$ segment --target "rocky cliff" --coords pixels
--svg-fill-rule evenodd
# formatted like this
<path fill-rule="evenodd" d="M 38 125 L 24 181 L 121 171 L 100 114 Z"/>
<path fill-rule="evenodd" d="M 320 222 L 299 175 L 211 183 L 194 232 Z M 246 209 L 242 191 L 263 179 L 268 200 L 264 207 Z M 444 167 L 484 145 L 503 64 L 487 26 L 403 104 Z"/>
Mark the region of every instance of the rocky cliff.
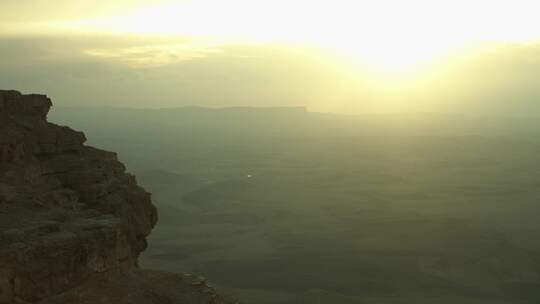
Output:
<path fill-rule="evenodd" d="M 83 133 L 47 122 L 47 114 L 53 103 L 44 95 L 24 95 L 15 91 L 0 91 L 0 303 L 171 303 L 229 303 L 220 297 L 202 280 L 190 275 L 176 275 L 138 270 L 137 257 L 147 246 L 146 237 L 157 222 L 157 212 L 151 201 L 150 194 L 137 185 L 135 177 L 127 173 L 123 164 L 119 162 L 115 153 L 100 150 L 84 145 L 86 139 Z"/>

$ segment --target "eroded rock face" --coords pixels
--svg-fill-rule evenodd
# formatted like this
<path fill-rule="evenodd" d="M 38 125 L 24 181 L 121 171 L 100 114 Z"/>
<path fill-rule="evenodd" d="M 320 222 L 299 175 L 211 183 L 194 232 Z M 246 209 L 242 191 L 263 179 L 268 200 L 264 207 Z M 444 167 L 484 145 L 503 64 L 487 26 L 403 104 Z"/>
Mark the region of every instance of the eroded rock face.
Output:
<path fill-rule="evenodd" d="M 157 222 L 157 212 L 150 199 L 150 194 L 138 186 L 134 177 L 125 172 L 125 167 L 118 161 L 115 153 L 100 150 L 83 145 L 86 139 L 83 133 L 47 122 L 46 117 L 52 103 L 45 95 L 23 95 L 15 91 L 0 91 L 0 303 L 35 302 L 60 293 L 79 285 L 90 276 L 99 273 L 116 275 L 128 272 L 136 268 L 138 255 L 146 248 L 146 237 Z"/>

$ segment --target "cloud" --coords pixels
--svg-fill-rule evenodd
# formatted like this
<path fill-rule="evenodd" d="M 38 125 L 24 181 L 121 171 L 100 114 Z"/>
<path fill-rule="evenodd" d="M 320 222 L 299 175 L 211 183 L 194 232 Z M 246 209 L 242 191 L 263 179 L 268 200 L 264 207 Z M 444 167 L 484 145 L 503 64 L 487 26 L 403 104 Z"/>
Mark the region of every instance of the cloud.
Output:
<path fill-rule="evenodd" d="M 88 49 L 84 50 L 84 54 L 93 57 L 106 59 L 121 62 L 135 68 L 146 67 L 158 67 L 177 63 L 192 60 L 204 58 L 210 55 L 216 54 L 221 52 L 220 47 L 201 43 L 182 43 L 178 44 L 169 44 L 147 45 L 124 48 L 112 48 L 108 49 L 104 48 Z"/>
<path fill-rule="evenodd" d="M 480 52 L 463 56 L 447 65 L 434 70 L 415 80 L 397 80 L 389 86 L 364 70 L 336 58 L 321 55 L 316 50 L 274 45 L 215 45 L 188 38 L 153 38 L 133 36 L 75 35 L 0 38 L 0 87 L 49 94 L 57 105 L 72 106 L 105 105 L 135 107 L 170 107 L 186 105 L 215 106 L 308 106 L 311 110 L 356 113 L 368 111 L 414 111 L 507 114 L 531 115 L 540 113 L 538 76 L 540 72 L 540 44 L 515 44 L 499 45 Z"/>
<path fill-rule="evenodd" d="M 52 20 L 84 18 L 87 17 L 120 13 L 128 7 L 135 7 L 155 3 L 158 1 L 148 0 L 117 0 L 113 1 L 107 0 L 79 0 L 75 1 L 71 0 L 23 0 L 2 0 L 0 4 L 0 23 L 5 22 L 31 22 Z"/>
<path fill-rule="evenodd" d="M 122 36 L 86 36 L 81 37 L 71 36 L 0 38 L 0 58 L 10 58 L 0 61 L 0 83 L 2 87 L 16 89 L 27 92 L 40 92 L 49 94 L 58 105 L 108 105 L 142 107 L 161 107 L 187 105 L 225 106 L 234 105 L 270 106 L 279 105 L 298 105 L 306 100 L 305 95 L 314 93 L 307 88 L 321 73 L 315 63 L 282 48 L 250 46 L 214 46 L 187 39 L 156 39 Z"/>
<path fill-rule="evenodd" d="M 49 62 L 67 62 L 76 60 L 104 62 L 110 64 L 124 64 L 134 68 L 155 67 L 178 63 L 185 61 L 199 59 L 221 53 L 220 45 L 199 39 L 177 38 L 154 38 L 124 35 L 55 35 L 53 36 L 29 36 L 1 38 L 0 53 L 6 58 L 11 58 L 4 64 L 23 64 L 30 63 L 37 64 Z"/>

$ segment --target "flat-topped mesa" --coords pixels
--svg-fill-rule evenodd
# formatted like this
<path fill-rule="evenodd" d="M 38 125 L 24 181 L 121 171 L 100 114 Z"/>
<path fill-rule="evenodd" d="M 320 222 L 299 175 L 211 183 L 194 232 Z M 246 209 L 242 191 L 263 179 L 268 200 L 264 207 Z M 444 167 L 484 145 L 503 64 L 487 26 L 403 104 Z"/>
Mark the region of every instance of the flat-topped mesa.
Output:
<path fill-rule="evenodd" d="M 115 153 L 100 150 L 83 145 L 86 139 L 83 133 L 47 122 L 46 118 L 51 105 L 50 99 L 43 95 L 24 95 L 15 91 L 0 91 L 0 303 L 35 302 L 60 293 L 79 285 L 89 277 L 97 273 L 122 273 L 136 269 L 138 256 L 146 247 L 146 237 L 157 222 L 157 212 L 150 199 L 150 194 L 136 184 L 135 177 L 125 172 L 125 166 L 118 161 Z"/>

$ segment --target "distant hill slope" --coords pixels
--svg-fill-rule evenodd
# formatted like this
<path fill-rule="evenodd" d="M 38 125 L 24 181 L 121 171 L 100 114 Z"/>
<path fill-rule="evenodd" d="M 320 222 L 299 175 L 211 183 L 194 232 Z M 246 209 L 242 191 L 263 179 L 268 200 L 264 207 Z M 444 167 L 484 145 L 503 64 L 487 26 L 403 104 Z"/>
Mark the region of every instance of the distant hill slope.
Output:
<path fill-rule="evenodd" d="M 153 194 L 153 202 L 162 210 L 159 224 L 149 238 L 152 245 L 140 258 L 141 264 L 169 271 L 186 271 L 207 274 L 217 286 L 233 291 L 246 302 L 264 304 L 320 303 L 357 304 L 525 304 L 540 303 L 540 208 L 538 203 L 540 174 L 540 124 L 534 119 L 461 115 L 375 115 L 353 116 L 315 113 L 266 115 L 267 109 L 180 109 L 171 110 L 119 109 L 100 115 L 98 110 L 60 110 L 53 117 L 87 129 L 93 145 L 117 151 L 129 168 L 140 175 L 139 181 Z"/>
<path fill-rule="evenodd" d="M 181 187 L 189 189 L 200 185 L 205 182 L 189 177 L 168 171 L 160 169 L 149 169 L 151 170 L 141 171 L 137 172 L 137 180 L 142 183 L 149 186 L 174 186 Z"/>

